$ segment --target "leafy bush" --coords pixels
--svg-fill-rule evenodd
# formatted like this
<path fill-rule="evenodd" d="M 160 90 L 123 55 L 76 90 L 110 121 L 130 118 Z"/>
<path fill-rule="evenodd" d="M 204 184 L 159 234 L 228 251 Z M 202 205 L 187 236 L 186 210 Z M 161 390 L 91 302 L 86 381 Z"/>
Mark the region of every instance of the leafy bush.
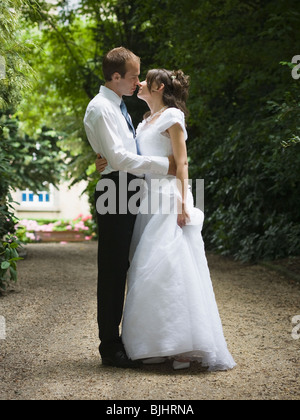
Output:
<path fill-rule="evenodd" d="M 14 226 L 15 224 L 13 218 L 13 209 L 12 205 L 13 201 L 10 191 L 10 174 L 11 170 L 10 168 L 9 161 L 6 157 L 2 149 L 0 149 L 0 202 L 0 241 L 7 232 L 14 232 Z"/>
<path fill-rule="evenodd" d="M 188 151 L 190 158 L 190 178 L 205 178 L 205 216 L 204 235 L 207 248 L 246 261 L 275 258 L 299 254 L 300 214 L 300 151 L 299 136 L 300 80 L 293 80 L 290 66 L 282 66 L 282 62 L 289 62 L 299 49 L 296 42 L 300 35 L 300 14 L 295 0 L 243 2 L 230 0 L 223 4 L 219 2 L 202 2 L 188 9 L 188 1 L 178 2 L 177 12 L 167 16 L 174 6 L 168 2 L 170 8 L 162 12 L 167 24 L 159 28 L 161 38 L 172 40 L 172 47 L 166 49 L 163 43 L 157 54 L 161 64 L 168 59 L 170 68 L 181 68 L 191 76 L 189 134 Z"/>
<path fill-rule="evenodd" d="M 45 127 L 38 131 L 37 136 L 34 138 L 24 134 L 17 119 L 8 110 L 5 114 L 0 112 L 0 140 L 1 144 L 0 155 L 0 245 L 3 241 L 2 247 L 5 247 L 4 254 L 10 252 L 15 255 L 10 258 L 17 258 L 17 250 L 14 246 L 14 240 L 10 246 L 12 239 L 8 241 L 4 238 L 8 234 L 12 235 L 16 234 L 16 224 L 18 221 L 14 215 L 14 204 L 11 194 L 11 189 L 24 189 L 28 188 L 34 191 L 39 189 L 43 189 L 43 182 L 46 180 L 54 184 L 59 181 L 61 174 L 65 167 L 63 160 L 64 154 L 57 144 L 61 137 L 55 132 Z M 16 279 L 16 259 L 11 262 L 9 269 L 1 272 L 3 277 L 2 282 L 7 282 L 7 273 L 11 274 L 10 278 L 15 281 Z M 23 229 L 17 232 L 19 241 L 28 242 L 28 237 Z M 3 266 L 7 265 L 7 260 L 4 260 Z"/>
<path fill-rule="evenodd" d="M 22 259 L 18 254 L 17 249 L 20 245 L 20 242 L 14 237 L 10 236 L 6 236 L 5 240 L 0 242 L 0 292 L 6 289 L 11 282 L 17 282 L 17 267 L 16 262 Z"/>

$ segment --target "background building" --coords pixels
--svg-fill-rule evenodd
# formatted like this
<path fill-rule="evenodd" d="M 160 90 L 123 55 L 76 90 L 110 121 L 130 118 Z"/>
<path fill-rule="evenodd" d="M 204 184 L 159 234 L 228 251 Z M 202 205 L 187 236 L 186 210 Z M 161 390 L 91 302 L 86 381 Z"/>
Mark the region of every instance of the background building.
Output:
<path fill-rule="evenodd" d="M 46 191 L 39 191 L 37 195 L 28 189 L 23 191 L 18 190 L 12 194 L 14 201 L 19 204 L 14 204 L 16 216 L 21 219 L 73 219 L 80 214 L 86 215 L 90 214 L 90 210 L 87 194 L 82 194 L 86 187 L 86 183 L 82 181 L 70 188 L 69 187 L 67 182 L 60 184 L 57 190 L 52 184 Z"/>

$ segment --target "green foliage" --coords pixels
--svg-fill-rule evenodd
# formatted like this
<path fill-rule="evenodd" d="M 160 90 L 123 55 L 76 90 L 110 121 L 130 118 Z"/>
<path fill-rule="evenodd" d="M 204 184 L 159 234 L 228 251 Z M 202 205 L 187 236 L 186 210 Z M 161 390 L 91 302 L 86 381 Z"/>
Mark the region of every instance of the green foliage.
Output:
<path fill-rule="evenodd" d="M 300 37 L 300 18 L 296 1 L 267 1 L 243 2 L 229 0 L 225 2 L 201 2 L 196 5 L 189 1 L 169 3 L 161 18 L 167 22 L 164 27 L 159 27 L 159 36 L 163 39 L 169 39 L 169 49 L 163 43 L 156 56 L 160 63 L 169 62 L 169 66 L 182 68 L 191 75 L 192 85 L 189 105 L 191 113 L 189 124 L 189 154 L 191 158 L 190 171 L 192 178 L 205 178 L 205 205 L 206 221 L 204 233 L 207 246 L 225 255 L 232 255 L 241 260 L 271 259 L 300 253 L 300 219 L 300 149 L 297 143 L 299 135 L 299 81 L 292 79 L 290 68 L 280 65 L 281 60 L 289 62 L 298 51 L 297 41 Z M 173 7 L 177 11 L 167 17 Z M 282 144 L 295 146 L 283 149 Z"/>
<path fill-rule="evenodd" d="M 68 156 L 60 149 L 58 144 L 62 137 L 52 130 L 45 127 L 38 131 L 35 138 L 30 137 L 22 131 L 20 124 L 17 118 L 8 113 L 4 114 L 0 114 L 0 140 L 1 144 L 0 155 L 0 231 L 0 237 L 9 232 L 14 234 L 14 230 L 15 221 L 13 215 L 13 204 L 10 192 L 12 188 L 15 189 L 24 189 L 28 188 L 34 192 L 45 189 L 45 179 L 49 183 L 56 185 L 61 180 L 61 176 L 66 166 L 64 159 Z"/>
<path fill-rule="evenodd" d="M 30 127 L 46 125 L 67 133 L 61 143 L 64 150 L 69 150 L 72 156 L 67 173 L 77 181 L 85 178 L 90 181 L 89 194 L 93 203 L 93 188 L 98 176 L 94 171 L 94 156 L 85 136 L 82 121 L 87 104 L 97 93 L 102 80 L 101 64 L 103 55 L 107 50 L 120 45 L 130 48 L 142 58 L 142 79 L 148 69 L 153 67 L 182 68 L 191 78 L 188 152 L 190 157 L 190 178 L 205 178 L 205 206 L 206 220 L 204 232 L 206 246 L 225 255 L 232 255 L 241 260 L 271 259 L 299 253 L 300 200 L 299 113 L 300 80 L 294 80 L 291 75 L 291 58 L 299 53 L 300 17 L 297 0 L 256 0 L 245 2 L 234 0 L 221 1 L 163 0 L 156 2 L 145 0 L 118 0 L 108 1 L 81 0 L 77 9 L 66 8 L 66 1 L 59 2 L 61 9 L 59 13 L 51 13 L 51 3 L 33 2 L 36 8 L 24 9 L 24 16 L 32 26 L 24 34 L 37 48 L 29 61 L 39 75 L 32 94 L 23 103 L 20 118 Z M 145 110 L 144 104 L 133 97 L 126 102 L 136 124 L 140 121 Z"/>
<path fill-rule="evenodd" d="M 7 236 L 4 242 L 0 242 L 0 292 L 6 290 L 7 286 L 12 282 L 10 281 L 17 282 L 17 267 L 16 262 L 22 259 L 18 254 L 17 249 L 20 245 L 19 241 L 13 237 Z"/>
<path fill-rule="evenodd" d="M 139 9 L 139 5 L 129 1 L 97 2 L 90 0 L 81 0 L 78 10 L 67 9 L 65 0 L 58 3 L 61 8 L 60 13 L 52 14 L 51 5 L 41 1 L 35 2 L 36 8 L 34 14 L 32 9 L 23 12 L 25 16 L 32 21 L 32 27 L 23 33 L 24 40 L 29 37 L 36 46 L 33 54 L 28 57 L 30 63 L 39 75 L 32 83 L 34 87 L 29 96 L 24 100 L 18 113 L 25 126 L 26 131 L 30 133 L 31 127 L 45 125 L 53 127 L 58 131 L 63 131 L 68 135 L 62 142 L 62 148 L 71 152 L 72 158 L 68 166 L 68 176 L 76 182 L 84 179 L 93 180 L 97 174 L 88 173 L 88 169 L 94 163 L 95 157 L 86 138 L 82 121 L 88 102 L 98 93 L 100 84 L 104 83 L 102 72 L 102 60 L 105 53 L 110 49 L 119 45 L 123 45 L 133 50 L 139 55 L 143 55 L 143 65 L 145 70 L 150 64 L 156 45 L 147 40 L 147 31 L 138 24 L 136 15 Z M 140 121 L 147 107 L 141 102 L 137 107 L 134 101 L 128 99 L 129 107 L 136 124 Z M 37 29 L 36 22 L 42 27 L 42 31 Z"/>
<path fill-rule="evenodd" d="M 0 240 L 8 232 L 13 232 L 14 230 L 13 212 L 12 203 L 12 199 L 9 188 L 11 181 L 9 175 L 11 166 L 2 149 L 0 149 L 0 181 L 1 179 L 0 186 Z"/>
<path fill-rule="evenodd" d="M 17 118 L 10 114 L 0 114 L 0 129 L 1 151 L 5 154 L 5 158 L 10 164 L 6 171 L 6 178 L 9 178 L 9 185 L 15 188 L 24 189 L 28 188 L 34 191 L 45 189 L 45 179 L 49 183 L 56 185 L 60 180 L 66 165 L 65 161 L 67 154 L 63 152 L 59 146 L 59 142 L 63 139 L 63 133 L 58 133 L 51 129 L 46 127 L 39 128 L 34 137 L 29 137 L 22 129 L 22 125 Z"/>
<path fill-rule="evenodd" d="M 6 77 L 0 79 L 0 110 L 14 107 L 20 102 L 22 93 L 31 86 L 28 81 L 28 75 L 32 73 L 32 70 L 24 58 L 24 54 L 30 50 L 30 46 L 25 43 L 19 43 L 18 36 L 20 29 L 20 15 L 22 5 L 28 4 L 26 0 L 1 0 L 0 9 L 0 55 L 4 58 L 6 66 Z"/>
<path fill-rule="evenodd" d="M 58 183 L 61 179 L 61 172 L 63 172 L 66 166 L 64 162 L 66 154 L 62 152 L 58 144 L 62 137 L 57 134 L 56 132 L 45 127 L 38 131 L 35 138 L 31 138 L 22 131 L 18 119 L 8 113 L 4 114 L 0 114 L 0 145 L 1 143 L 0 155 L 0 241 L 7 233 L 14 234 L 16 221 L 14 214 L 13 201 L 11 195 L 11 189 L 28 189 L 36 191 L 45 189 L 45 180 L 54 185 Z M 12 260 L 9 270 L 1 271 L 0 283 L 7 283 L 8 272 L 12 281 L 16 279 L 15 268 L 15 260 Z M 10 246 L 11 241 L 0 242 L 1 246 L 6 248 L 2 252 L 13 254 L 17 252 L 14 246 L 14 241 Z M 15 254 L 12 258 L 16 258 Z"/>
<path fill-rule="evenodd" d="M 5 126 L 3 118 L 6 119 L 4 112 L 12 109 L 16 107 L 22 98 L 22 93 L 29 88 L 28 75 L 32 74 L 32 70 L 24 58 L 25 52 L 29 51 L 29 46 L 19 42 L 18 37 L 20 29 L 20 19 L 21 7 L 27 3 L 27 0 L 2 0 L 0 7 L 0 53 L 2 64 L 4 64 L 4 75 L 1 71 L 0 86 L 0 197 L 0 290 L 6 288 L 10 281 L 17 281 L 17 269 L 16 262 L 20 259 L 16 248 L 19 246 L 19 242 L 12 236 L 5 234 L 14 232 L 15 221 L 13 217 L 12 197 L 10 191 L 12 185 L 14 185 L 14 170 L 11 166 L 13 162 L 12 157 L 14 154 L 12 150 L 8 152 L 8 139 L 10 136 L 11 130 Z"/>

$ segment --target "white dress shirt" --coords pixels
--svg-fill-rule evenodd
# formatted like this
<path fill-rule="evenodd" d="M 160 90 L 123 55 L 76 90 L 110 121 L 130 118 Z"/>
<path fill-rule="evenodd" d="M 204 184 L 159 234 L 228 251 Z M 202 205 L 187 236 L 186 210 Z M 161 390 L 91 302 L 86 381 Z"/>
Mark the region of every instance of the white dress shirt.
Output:
<path fill-rule="evenodd" d="M 121 99 L 114 91 L 102 85 L 99 93 L 88 105 L 84 119 L 84 125 L 88 139 L 95 153 L 99 153 L 107 160 L 108 164 L 103 174 L 108 174 L 113 171 L 128 172 L 137 176 L 149 173 L 167 175 L 169 167 L 169 161 L 167 157 L 151 156 L 142 156 L 138 155 L 136 142 L 120 109 Z"/>

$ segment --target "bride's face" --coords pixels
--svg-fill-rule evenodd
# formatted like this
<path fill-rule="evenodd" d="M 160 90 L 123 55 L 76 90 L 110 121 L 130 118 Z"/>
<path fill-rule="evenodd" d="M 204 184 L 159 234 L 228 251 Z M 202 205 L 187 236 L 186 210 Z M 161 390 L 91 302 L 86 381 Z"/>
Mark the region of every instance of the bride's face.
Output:
<path fill-rule="evenodd" d="M 151 94 L 150 93 L 147 85 L 147 81 L 144 81 L 139 84 L 139 90 L 137 94 L 138 98 L 143 99 L 141 100 L 147 101 L 147 99 L 151 98 Z"/>
<path fill-rule="evenodd" d="M 151 90 L 150 92 L 147 83 L 147 79 L 139 84 L 140 89 L 139 90 L 137 96 L 141 99 L 147 102 L 151 101 L 152 102 L 156 100 L 157 96 L 152 94 L 155 93 L 157 94 L 159 90 L 156 82 L 153 82 L 152 87 L 151 85 Z"/>

